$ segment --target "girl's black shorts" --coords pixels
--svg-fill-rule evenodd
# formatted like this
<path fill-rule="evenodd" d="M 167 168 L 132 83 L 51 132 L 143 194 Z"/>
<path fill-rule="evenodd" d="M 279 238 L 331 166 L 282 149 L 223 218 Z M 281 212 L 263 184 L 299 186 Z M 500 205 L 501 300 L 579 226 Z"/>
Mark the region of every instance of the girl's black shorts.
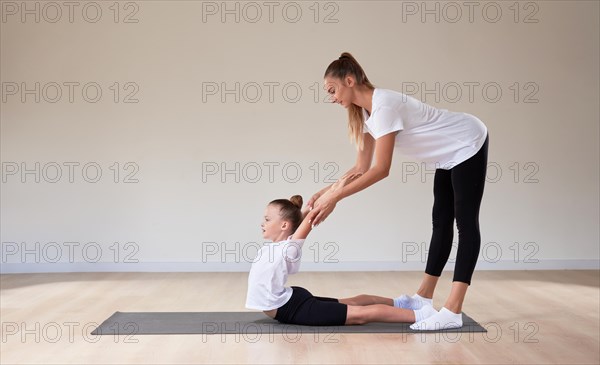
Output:
<path fill-rule="evenodd" d="M 339 302 L 338 299 L 332 298 L 314 296 L 307 290 L 301 287 L 292 286 L 292 295 L 286 304 L 277 309 L 275 319 L 282 323 L 289 324 L 316 326 L 335 326 L 344 325 L 346 321 L 347 311 L 347 305 Z"/>

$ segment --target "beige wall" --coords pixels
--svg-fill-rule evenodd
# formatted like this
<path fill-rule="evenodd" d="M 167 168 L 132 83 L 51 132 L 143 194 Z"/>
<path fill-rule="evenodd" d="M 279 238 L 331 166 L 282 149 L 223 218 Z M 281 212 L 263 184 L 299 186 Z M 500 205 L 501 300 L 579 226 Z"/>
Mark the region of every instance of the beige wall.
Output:
<path fill-rule="evenodd" d="M 327 176 L 337 178 L 353 164 L 355 152 L 347 137 L 345 110 L 326 103 L 321 78 L 326 66 L 343 51 L 352 51 L 375 86 L 407 92 L 434 106 L 475 114 L 487 124 L 490 134 L 490 166 L 481 215 L 482 251 L 479 269 L 598 268 L 599 242 L 599 3 L 592 1 L 476 2 L 341 1 L 337 2 L 242 2 L 160 1 L 76 3 L 71 9 L 63 3 L 2 1 L 1 50 L 2 109 L 1 114 L 2 191 L 1 218 L 3 271 L 152 270 L 246 270 L 261 240 L 259 226 L 265 205 L 272 199 L 300 194 L 307 198 L 326 184 Z M 340 203 L 331 217 L 310 235 L 304 252 L 305 270 L 341 270 L 422 269 L 430 235 L 433 175 L 422 170 L 419 164 L 396 153 L 391 177 Z"/>

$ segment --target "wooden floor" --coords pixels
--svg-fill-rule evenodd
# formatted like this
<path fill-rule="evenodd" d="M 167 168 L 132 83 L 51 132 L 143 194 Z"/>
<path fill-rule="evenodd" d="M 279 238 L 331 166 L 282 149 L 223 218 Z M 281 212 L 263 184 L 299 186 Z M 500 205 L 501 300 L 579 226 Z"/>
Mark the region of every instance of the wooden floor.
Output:
<path fill-rule="evenodd" d="M 78 273 L 56 274 L 13 274 L 0 276 L 0 290 L 2 333 L 0 360 L 1 364 L 65 364 L 69 363 L 118 364 L 188 363 L 223 364 L 276 364 L 280 363 L 349 364 L 353 363 L 388 364 L 413 363 L 554 364 L 600 364 L 599 321 L 600 301 L 600 271 L 477 271 L 469 291 L 463 310 L 488 329 L 488 334 L 319 334 L 299 336 L 278 334 L 252 335 L 179 335 L 93 336 L 88 333 L 116 311 L 244 311 L 247 273 Z M 414 293 L 420 281 L 421 272 L 304 272 L 290 277 L 289 285 L 303 285 L 316 295 L 342 297 L 365 293 L 391 297 L 404 293 Z M 450 287 L 451 273 L 444 273 L 434 298 L 434 306 L 439 309 Z"/>

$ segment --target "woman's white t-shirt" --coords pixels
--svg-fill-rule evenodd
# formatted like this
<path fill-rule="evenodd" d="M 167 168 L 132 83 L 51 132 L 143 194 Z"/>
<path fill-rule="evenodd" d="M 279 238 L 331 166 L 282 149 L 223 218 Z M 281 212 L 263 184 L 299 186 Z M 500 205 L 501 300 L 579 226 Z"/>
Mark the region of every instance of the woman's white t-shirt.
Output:
<path fill-rule="evenodd" d="M 257 255 L 252 264 L 248 279 L 248 287 L 246 303 L 246 308 L 265 311 L 279 308 L 285 304 L 290 298 L 292 294 L 292 288 L 285 286 L 288 274 L 293 274 L 298 272 L 300 265 L 302 244 L 303 246 L 305 239 L 292 240 L 290 235 L 287 240 L 263 246 L 257 253 Z"/>
<path fill-rule="evenodd" d="M 475 155 L 483 145 L 487 136 L 487 129 L 483 122 L 471 114 L 450 111 L 436 108 L 408 95 L 391 90 L 375 88 L 373 93 L 371 113 L 370 117 L 363 108 L 364 124 L 364 132 L 370 134 L 376 139 L 392 132 L 399 131 L 395 139 L 395 148 L 408 157 L 425 163 L 428 169 L 449 169 Z"/>

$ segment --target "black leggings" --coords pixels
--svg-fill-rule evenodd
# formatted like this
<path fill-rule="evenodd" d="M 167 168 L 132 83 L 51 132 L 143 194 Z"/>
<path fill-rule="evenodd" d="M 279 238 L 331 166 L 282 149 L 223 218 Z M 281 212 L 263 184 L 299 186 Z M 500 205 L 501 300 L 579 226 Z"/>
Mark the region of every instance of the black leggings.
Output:
<path fill-rule="evenodd" d="M 318 297 L 314 296 L 307 290 L 301 287 L 292 286 L 292 296 L 283 306 L 277 309 L 275 319 L 282 323 L 291 324 L 315 326 L 337 326 L 344 325 L 346 321 L 347 311 L 347 304 L 339 303 L 338 299 L 325 297 Z"/>
<path fill-rule="evenodd" d="M 481 239 L 479 225 L 479 212 L 483 194 L 486 175 L 489 135 L 476 155 L 448 170 L 436 169 L 434 180 L 433 230 L 425 273 L 439 277 L 449 257 L 452 248 L 455 217 L 458 230 L 458 247 L 453 281 L 459 281 L 470 285 L 473 272 L 479 255 Z"/>

